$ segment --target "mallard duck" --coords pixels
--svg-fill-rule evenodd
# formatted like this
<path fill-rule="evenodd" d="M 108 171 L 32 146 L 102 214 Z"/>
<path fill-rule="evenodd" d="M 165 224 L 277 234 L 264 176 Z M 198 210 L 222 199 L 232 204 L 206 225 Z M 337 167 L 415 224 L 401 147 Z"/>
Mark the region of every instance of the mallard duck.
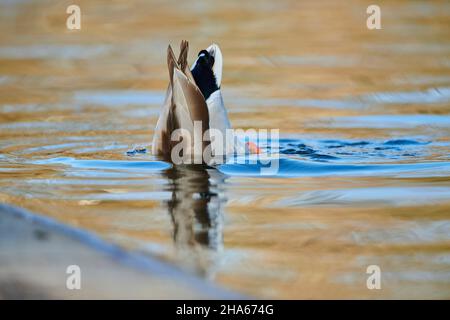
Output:
<path fill-rule="evenodd" d="M 167 90 L 164 103 L 156 126 L 152 146 L 152 153 L 172 160 L 172 152 L 179 154 L 182 145 L 183 159 L 200 159 L 207 147 L 215 157 L 234 153 L 239 153 L 246 150 L 241 143 L 233 137 L 233 143 L 225 143 L 226 139 L 230 138 L 227 131 L 231 126 L 224 104 L 221 91 L 223 58 L 219 45 L 213 44 L 205 49 L 200 51 L 196 60 L 189 69 L 187 59 L 189 45 L 187 41 L 182 41 L 180 47 L 180 53 L 177 60 L 169 44 L 167 52 L 167 60 L 170 80 Z M 172 133 L 178 129 L 182 129 L 176 137 L 175 141 L 172 141 Z M 201 143 L 194 142 L 197 138 L 201 140 Z M 201 128 L 197 125 L 201 124 Z"/>

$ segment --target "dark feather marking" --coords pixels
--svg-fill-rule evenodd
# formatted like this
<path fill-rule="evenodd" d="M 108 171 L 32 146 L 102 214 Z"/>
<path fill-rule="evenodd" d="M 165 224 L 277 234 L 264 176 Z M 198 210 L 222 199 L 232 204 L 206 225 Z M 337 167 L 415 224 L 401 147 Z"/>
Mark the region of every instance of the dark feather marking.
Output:
<path fill-rule="evenodd" d="M 213 72 L 212 68 L 214 64 L 214 57 L 210 55 L 208 51 L 203 50 L 199 52 L 199 56 L 193 70 L 191 70 L 193 77 L 198 87 L 206 100 L 208 99 L 211 94 L 219 89 L 216 79 Z"/>

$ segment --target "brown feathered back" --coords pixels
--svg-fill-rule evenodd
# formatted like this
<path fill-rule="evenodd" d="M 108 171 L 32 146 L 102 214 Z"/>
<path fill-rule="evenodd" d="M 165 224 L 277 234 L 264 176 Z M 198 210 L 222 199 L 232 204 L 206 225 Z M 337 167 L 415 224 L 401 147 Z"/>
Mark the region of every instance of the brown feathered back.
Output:
<path fill-rule="evenodd" d="M 180 47 L 180 54 L 177 61 L 170 44 L 167 51 L 167 61 L 170 80 L 162 110 L 155 129 L 152 147 L 152 153 L 155 155 L 160 155 L 168 160 L 172 160 L 171 155 L 172 149 L 181 141 L 172 141 L 171 138 L 174 131 L 178 129 L 184 129 L 181 135 L 183 143 L 189 141 L 183 156 L 192 155 L 192 161 L 196 156 L 198 159 L 199 153 L 203 154 L 204 149 L 208 146 L 209 142 L 202 138 L 209 127 L 209 117 L 207 104 L 203 96 L 194 81 L 188 65 L 187 58 L 189 46 L 187 41 L 182 41 Z M 194 121 L 198 121 L 201 125 L 201 132 L 194 133 Z M 202 139 L 200 148 L 194 148 L 194 139 Z"/>

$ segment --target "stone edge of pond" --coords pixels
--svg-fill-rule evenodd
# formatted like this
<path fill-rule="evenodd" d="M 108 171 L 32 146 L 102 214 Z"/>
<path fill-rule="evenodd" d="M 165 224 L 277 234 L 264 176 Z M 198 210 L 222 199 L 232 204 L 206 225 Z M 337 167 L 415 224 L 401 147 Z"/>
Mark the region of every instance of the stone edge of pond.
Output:
<path fill-rule="evenodd" d="M 106 241 L 88 231 L 64 224 L 54 219 L 11 205 L 0 203 L 0 265 L 0 299 L 247 299 L 244 295 L 239 294 L 184 271 L 172 264 L 149 255 L 127 250 Z M 68 290 L 66 283 L 68 276 L 67 267 L 73 261 L 81 261 L 81 290 Z"/>

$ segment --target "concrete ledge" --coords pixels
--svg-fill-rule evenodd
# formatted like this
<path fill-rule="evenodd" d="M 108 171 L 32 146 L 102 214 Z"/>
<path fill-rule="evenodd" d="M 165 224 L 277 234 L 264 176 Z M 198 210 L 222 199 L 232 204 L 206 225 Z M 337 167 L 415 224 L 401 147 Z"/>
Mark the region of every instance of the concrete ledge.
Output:
<path fill-rule="evenodd" d="M 37 215 L 23 209 L 0 203 L 0 299 L 243 299 L 241 295 L 230 292 L 202 279 L 184 272 L 173 265 L 149 256 L 127 251 L 115 245 L 111 244 L 88 232 L 58 222 L 44 216 Z M 66 286 L 67 277 L 66 270 L 69 265 L 78 265 L 81 270 L 81 290 L 69 290 Z"/>

